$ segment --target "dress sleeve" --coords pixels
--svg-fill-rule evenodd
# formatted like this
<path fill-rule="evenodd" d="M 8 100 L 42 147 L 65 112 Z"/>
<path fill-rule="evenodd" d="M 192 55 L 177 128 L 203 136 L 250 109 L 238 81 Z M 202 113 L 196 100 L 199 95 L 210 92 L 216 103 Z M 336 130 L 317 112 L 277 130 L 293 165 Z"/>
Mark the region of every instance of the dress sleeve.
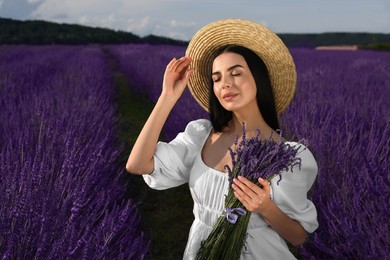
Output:
<path fill-rule="evenodd" d="M 289 170 L 281 173 L 282 178 L 278 185 L 279 176 L 275 178 L 271 181 L 272 193 L 272 198 L 279 208 L 291 218 L 297 220 L 308 233 L 312 233 L 318 228 L 317 213 L 315 206 L 308 198 L 307 194 L 316 179 L 318 169 L 316 161 L 309 149 L 302 144 L 290 142 L 290 145 L 299 145 L 299 149 L 297 157 L 301 158 L 301 167 L 297 166 L 293 166 L 293 171 Z"/>
<path fill-rule="evenodd" d="M 150 174 L 143 175 L 144 180 L 148 186 L 154 189 L 162 190 L 178 186 L 189 181 L 189 174 L 195 158 L 200 151 L 201 148 L 210 131 L 211 125 L 210 121 L 201 118 L 200 120 L 192 121 L 187 125 L 185 131 L 178 134 L 175 139 L 168 143 L 164 142 L 160 142 L 157 144 L 157 148 L 154 155 L 154 171 Z"/>

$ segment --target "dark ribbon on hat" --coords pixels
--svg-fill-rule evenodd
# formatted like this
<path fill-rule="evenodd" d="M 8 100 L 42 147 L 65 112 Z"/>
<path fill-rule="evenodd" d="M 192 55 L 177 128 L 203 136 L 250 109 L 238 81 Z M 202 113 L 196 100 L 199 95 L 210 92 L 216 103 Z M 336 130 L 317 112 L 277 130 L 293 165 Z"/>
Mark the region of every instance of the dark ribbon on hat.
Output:
<path fill-rule="evenodd" d="M 224 215 L 229 223 L 234 224 L 235 224 L 238 218 L 238 215 L 242 216 L 246 214 L 246 210 L 242 208 L 226 208 L 224 209 L 225 213 Z M 236 213 L 238 214 L 235 214 Z"/>

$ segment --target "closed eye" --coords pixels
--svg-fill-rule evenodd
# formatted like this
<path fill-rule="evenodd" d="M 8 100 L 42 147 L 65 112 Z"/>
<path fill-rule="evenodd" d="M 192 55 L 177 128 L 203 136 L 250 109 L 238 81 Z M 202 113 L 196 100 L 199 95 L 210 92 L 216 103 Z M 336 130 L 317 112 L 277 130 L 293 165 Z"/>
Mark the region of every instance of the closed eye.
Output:
<path fill-rule="evenodd" d="M 215 84 L 215 82 L 219 82 L 220 80 L 219 76 L 218 78 L 216 77 L 214 78 L 212 78 L 212 80 Z"/>

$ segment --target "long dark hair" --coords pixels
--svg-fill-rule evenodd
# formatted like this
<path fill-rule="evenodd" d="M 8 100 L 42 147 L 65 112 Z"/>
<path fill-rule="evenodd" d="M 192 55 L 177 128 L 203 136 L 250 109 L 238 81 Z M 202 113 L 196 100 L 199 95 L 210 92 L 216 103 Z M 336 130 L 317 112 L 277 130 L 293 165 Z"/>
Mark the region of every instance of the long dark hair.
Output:
<path fill-rule="evenodd" d="M 256 99 L 260 111 L 266 123 L 275 131 L 279 129 L 279 124 L 276 110 L 275 101 L 269 76 L 266 66 L 261 58 L 251 50 L 241 46 L 234 45 L 230 45 L 222 48 L 218 51 L 214 57 L 215 58 L 223 53 L 235 53 L 241 55 L 246 61 L 255 81 L 257 89 Z M 227 110 L 222 107 L 214 93 L 212 79 L 210 78 L 209 98 L 210 120 L 215 131 L 220 133 L 228 124 L 232 118 L 232 112 Z"/>

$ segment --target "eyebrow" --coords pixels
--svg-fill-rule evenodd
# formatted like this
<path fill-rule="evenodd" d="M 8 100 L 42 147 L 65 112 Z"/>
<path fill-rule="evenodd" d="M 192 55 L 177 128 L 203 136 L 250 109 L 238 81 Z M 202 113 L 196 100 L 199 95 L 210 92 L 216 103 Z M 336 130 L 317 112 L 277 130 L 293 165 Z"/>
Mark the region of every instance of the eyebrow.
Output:
<path fill-rule="evenodd" d="M 229 71 L 233 70 L 238 67 L 244 68 L 243 67 L 243 66 L 239 64 L 235 64 L 237 65 L 234 65 L 228 68 L 227 71 Z M 212 75 L 222 74 L 218 71 L 214 72 L 213 71 Z"/>

